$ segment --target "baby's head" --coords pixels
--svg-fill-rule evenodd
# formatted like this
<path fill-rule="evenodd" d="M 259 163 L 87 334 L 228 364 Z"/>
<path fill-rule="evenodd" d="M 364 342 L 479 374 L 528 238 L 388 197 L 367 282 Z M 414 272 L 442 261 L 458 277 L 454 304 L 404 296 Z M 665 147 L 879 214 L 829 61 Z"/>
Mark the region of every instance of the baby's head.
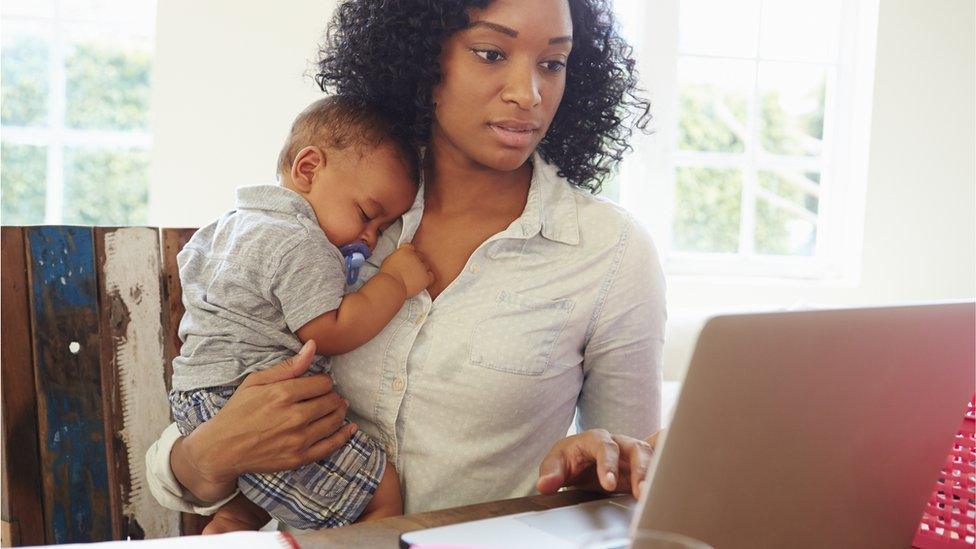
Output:
<path fill-rule="evenodd" d="M 282 186 L 298 192 L 307 200 L 315 212 L 319 224 L 331 242 L 337 246 L 362 241 L 372 250 L 375 246 L 379 234 L 412 206 L 417 191 L 419 170 L 417 156 L 408 143 L 393 136 L 390 123 L 380 112 L 355 100 L 334 96 L 315 101 L 296 118 L 278 160 L 278 176 Z"/>

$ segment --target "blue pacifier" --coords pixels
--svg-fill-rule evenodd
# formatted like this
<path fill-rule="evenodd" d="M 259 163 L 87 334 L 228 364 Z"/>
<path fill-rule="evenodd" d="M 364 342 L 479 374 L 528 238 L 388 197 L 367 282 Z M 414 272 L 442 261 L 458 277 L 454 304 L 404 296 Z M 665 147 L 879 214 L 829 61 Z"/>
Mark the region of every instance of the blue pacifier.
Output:
<path fill-rule="evenodd" d="M 355 284 L 359 276 L 360 269 L 371 255 L 371 251 L 365 243 L 361 242 L 357 242 L 342 246 L 339 250 L 341 254 L 345 257 L 347 270 L 347 283 L 350 285 Z"/>

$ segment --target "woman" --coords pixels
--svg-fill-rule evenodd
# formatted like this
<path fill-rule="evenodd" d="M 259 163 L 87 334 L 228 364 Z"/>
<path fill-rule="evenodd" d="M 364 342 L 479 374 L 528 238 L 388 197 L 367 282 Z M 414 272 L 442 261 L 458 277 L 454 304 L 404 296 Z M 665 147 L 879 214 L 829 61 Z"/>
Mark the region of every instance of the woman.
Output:
<path fill-rule="evenodd" d="M 592 196 L 628 148 L 631 126 L 646 126 L 648 104 L 634 96 L 636 80 L 629 48 L 616 33 L 607 0 L 404 0 L 379 4 L 369 0 L 349 0 L 338 6 L 320 56 L 318 82 L 325 91 L 361 97 L 387 110 L 402 134 L 425 150 L 424 185 L 413 208 L 383 235 L 371 261 L 376 265 L 400 243 L 411 241 L 425 255 L 436 277 L 433 286 L 408 302 L 383 333 L 361 348 L 333 360 L 333 378 L 346 401 L 337 395 L 328 376 L 295 380 L 308 366 L 308 351 L 275 368 L 249 376 L 220 414 L 183 439 L 170 428 L 147 455 L 152 491 L 164 506 L 207 513 L 233 494 L 239 473 L 286 470 L 330 454 L 359 426 L 385 446 L 400 475 L 407 513 L 556 490 L 565 484 L 638 493 L 660 422 L 660 362 L 665 317 L 663 276 L 650 237 L 622 209 Z M 577 411 L 581 434 L 564 437 Z M 354 423 L 339 429 L 347 410 Z M 362 279 L 377 272 L 367 264 Z"/>

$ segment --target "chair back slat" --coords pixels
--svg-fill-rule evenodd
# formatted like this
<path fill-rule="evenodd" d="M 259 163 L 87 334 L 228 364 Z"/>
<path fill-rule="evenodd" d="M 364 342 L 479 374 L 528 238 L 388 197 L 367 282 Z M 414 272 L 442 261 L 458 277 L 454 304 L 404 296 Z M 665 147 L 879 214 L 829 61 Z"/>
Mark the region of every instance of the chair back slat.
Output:
<path fill-rule="evenodd" d="M 179 324 L 185 310 L 183 304 L 177 260 L 177 256 L 196 231 L 192 228 L 162 228 L 160 232 L 162 259 L 162 275 L 164 290 L 164 311 L 163 320 L 166 373 L 166 386 L 168 391 L 171 387 L 172 361 L 179 353 L 181 344 L 178 333 Z M 199 535 L 211 518 L 184 512 L 181 518 L 181 531 L 183 535 Z"/>
<path fill-rule="evenodd" d="M 2 481 L 2 520 L 4 524 L 2 545 L 39 545 L 45 543 L 44 515 L 42 507 L 40 465 L 37 429 L 37 407 L 31 346 L 26 257 L 24 229 L 20 227 L 1 227 L 0 232 L 0 316 L 3 320 L 3 330 L 0 339 L 0 373 L 2 377 L 2 405 L 0 409 L 2 416 Z"/>
<path fill-rule="evenodd" d="M 113 539 L 134 539 L 179 536 L 179 514 L 160 508 L 149 491 L 145 478 L 145 455 L 150 446 L 170 421 L 170 411 L 166 395 L 163 340 L 162 308 L 163 298 L 160 264 L 159 237 L 156 229 L 143 227 L 94 228 L 99 294 L 101 357 L 106 436 L 110 449 L 109 485 L 112 504 Z"/>
<path fill-rule="evenodd" d="M 162 228 L 160 232 L 162 259 L 161 265 L 164 290 L 164 346 L 166 369 L 166 386 L 168 391 L 171 387 L 172 367 L 172 360 L 179 354 L 181 343 L 178 334 L 179 324 L 185 310 L 182 303 L 182 296 L 177 261 L 178 254 L 196 231 L 192 228 Z"/>
<path fill-rule="evenodd" d="M 112 532 L 100 360 L 99 313 L 93 237 L 91 227 L 64 227 L 49 226 L 27 228 L 28 272 L 33 356 L 38 405 L 38 430 L 41 462 L 47 543 L 87 542 L 112 539 Z"/>

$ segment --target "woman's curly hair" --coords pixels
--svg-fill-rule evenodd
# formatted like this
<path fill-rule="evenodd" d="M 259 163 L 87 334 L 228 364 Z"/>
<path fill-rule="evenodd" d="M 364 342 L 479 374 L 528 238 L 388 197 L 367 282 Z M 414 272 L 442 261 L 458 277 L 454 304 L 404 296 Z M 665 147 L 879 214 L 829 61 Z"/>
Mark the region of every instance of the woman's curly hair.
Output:
<path fill-rule="evenodd" d="M 395 131 L 417 147 L 429 142 L 433 114 L 432 89 L 441 79 L 439 60 L 443 43 L 449 36 L 469 25 L 467 9 L 488 7 L 492 0 L 343 0 L 337 7 L 320 51 L 316 81 L 323 91 L 360 98 L 382 110 L 393 122 Z M 644 130 L 650 120 L 650 104 L 636 94 L 638 80 L 631 48 L 620 35 L 608 0 L 568 0 L 573 22 L 573 50 L 568 60 L 564 96 L 545 137 L 541 140 L 538 150 L 544 160 L 557 166 L 559 174 L 575 186 L 598 193 L 604 180 L 630 148 L 629 140 L 635 127 Z"/>

